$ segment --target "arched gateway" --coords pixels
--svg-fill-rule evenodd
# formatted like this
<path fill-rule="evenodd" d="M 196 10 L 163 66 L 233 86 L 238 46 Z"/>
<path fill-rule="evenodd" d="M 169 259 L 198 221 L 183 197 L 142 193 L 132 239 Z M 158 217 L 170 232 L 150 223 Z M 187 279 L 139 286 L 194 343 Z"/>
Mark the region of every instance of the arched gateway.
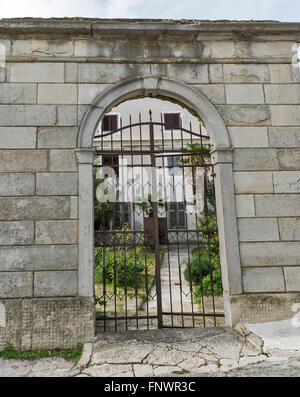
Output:
<path fill-rule="evenodd" d="M 231 325 L 241 322 L 272 321 L 293 317 L 300 299 L 299 163 L 298 159 L 300 143 L 299 96 L 300 70 L 296 55 L 300 27 L 298 23 L 257 22 L 149 21 L 120 21 L 85 19 L 42 20 L 38 19 L 0 20 L 0 42 L 6 60 L 0 64 L 0 350 L 9 341 L 17 348 L 46 348 L 74 346 L 78 342 L 93 339 L 95 330 L 95 313 L 93 275 L 94 269 L 94 250 L 93 139 L 98 123 L 111 108 L 129 99 L 149 97 L 165 99 L 180 104 L 203 121 L 213 144 L 211 156 L 214 169 L 217 213 L 226 324 Z"/>
<path fill-rule="evenodd" d="M 94 280 L 93 276 L 94 266 L 94 241 L 93 218 L 93 179 L 94 149 L 92 149 L 94 135 L 101 119 L 108 110 L 125 100 L 144 97 L 149 97 L 171 99 L 187 107 L 201 118 L 210 134 L 213 146 L 212 159 L 215 168 L 216 180 L 216 197 L 218 216 L 221 264 L 222 270 L 226 321 L 229 326 L 232 322 L 229 300 L 226 296 L 242 293 L 240 263 L 237 239 L 237 230 L 235 208 L 227 204 L 234 201 L 231 145 L 229 136 L 225 125 L 220 115 L 208 99 L 199 91 L 181 82 L 173 80 L 163 76 L 145 76 L 123 81 L 113 86 L 99 95 L 92 103 L 84 118 L 79 132 L 78 143 L 77 155 L 79 171 L 79 295 L 90 297 L 94 297 Z M 225 236 L 231 236 L 227 240 Z"/>

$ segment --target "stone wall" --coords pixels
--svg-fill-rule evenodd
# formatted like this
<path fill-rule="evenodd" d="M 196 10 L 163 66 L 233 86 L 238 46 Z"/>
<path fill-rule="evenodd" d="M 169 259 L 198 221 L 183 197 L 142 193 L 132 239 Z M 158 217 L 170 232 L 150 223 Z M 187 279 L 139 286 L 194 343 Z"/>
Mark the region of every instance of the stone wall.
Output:
<path fill-rule="evenodd" d="M 82 119 L 95 97 L 109 87 L 127 78 L 156 75 L 168 77 L 194 87 L 205 95 L 220 113 L 228 129 L 233 151 L 234 188 L 237 219 L 243 293 L 229 297 L 233 322 L 277 320 L 292 315 L 292 303 L 299 302 L 300 283 L 300 69 L 291 64 L 295 43 L 300 42 L 300 24 L 252 22 L 181 22 L 69 20 L 0 20 L 0 43 L 6 47 L 6 67 L 0 69 L 0 301 L 0 348 L 8 339 L 20 348 L 70 346 L 90 338 L 94 328 L 92 299 L 78 294 L 78 170 L 75 152 L 78 134 Z"/>

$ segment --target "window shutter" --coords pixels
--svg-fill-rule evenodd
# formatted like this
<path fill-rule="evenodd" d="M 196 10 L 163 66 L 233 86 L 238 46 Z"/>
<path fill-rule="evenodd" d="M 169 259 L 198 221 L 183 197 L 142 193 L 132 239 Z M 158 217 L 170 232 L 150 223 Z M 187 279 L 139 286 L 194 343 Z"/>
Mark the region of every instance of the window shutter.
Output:
<path fill-rule="evenodd" d="M 102 121 L 102 131 L 107 132 L 116 130 L 118 127 L 118 115 L 105 115 Z"/>
<path fill-rule="evenodd" d="M 165 113 L 164 116 L 165 130 L 179 129 L 181 128 L 180 123 L 180 114 L 178 113 Z"/>

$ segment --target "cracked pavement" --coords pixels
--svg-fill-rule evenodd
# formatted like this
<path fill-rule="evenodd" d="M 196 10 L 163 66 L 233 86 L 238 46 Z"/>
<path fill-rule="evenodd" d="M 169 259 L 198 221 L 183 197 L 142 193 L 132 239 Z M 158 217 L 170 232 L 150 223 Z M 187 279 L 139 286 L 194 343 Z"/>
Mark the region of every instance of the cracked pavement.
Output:
<path fill-rule="evenodd" d="M 248 333 L 238 332 L 234 329 L 223 327 L 216 328 L 180 329 L 172 329 L 141 331 L 130 331 L 118 334 L 103 334 L 97 336 L 84 365 L 75 365 L 60 358 L 50 358 L 33 361 L 0 360 L 0 376 L 19 377 L 152 377 L 177 376 L 228 377 L 253 376 L 300 376 L 300 351 L 273 350 L 267 353 L 263 352 L 259 346 L 249 343 Z"/>

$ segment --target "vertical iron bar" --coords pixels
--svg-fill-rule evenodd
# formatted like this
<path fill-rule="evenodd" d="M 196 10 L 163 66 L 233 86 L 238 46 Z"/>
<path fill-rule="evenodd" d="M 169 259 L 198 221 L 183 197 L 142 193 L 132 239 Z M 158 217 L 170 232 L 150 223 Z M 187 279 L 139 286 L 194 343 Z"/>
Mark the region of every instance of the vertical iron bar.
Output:
<path fill-rule="evenodd" d="M 155 271 L 156 281 L 157 303 L 158 328 L 163 328 L 162 313 L 162 307 L 161 286 L 160 263 L 160 256 L 159 233 L 158 211 L 157 198 L 157 193 L 156 170 L 156 164 L 154 150 L 155 149 L 154 142 L 154 132 L 152 120 L 152 114 L 151 109 L 149 113 L 150 117 L 149 131 L 150 137 L 151 164 L 152 176 L 152 200 L 153 214 L 154 234 L 155 256 Z"/>

